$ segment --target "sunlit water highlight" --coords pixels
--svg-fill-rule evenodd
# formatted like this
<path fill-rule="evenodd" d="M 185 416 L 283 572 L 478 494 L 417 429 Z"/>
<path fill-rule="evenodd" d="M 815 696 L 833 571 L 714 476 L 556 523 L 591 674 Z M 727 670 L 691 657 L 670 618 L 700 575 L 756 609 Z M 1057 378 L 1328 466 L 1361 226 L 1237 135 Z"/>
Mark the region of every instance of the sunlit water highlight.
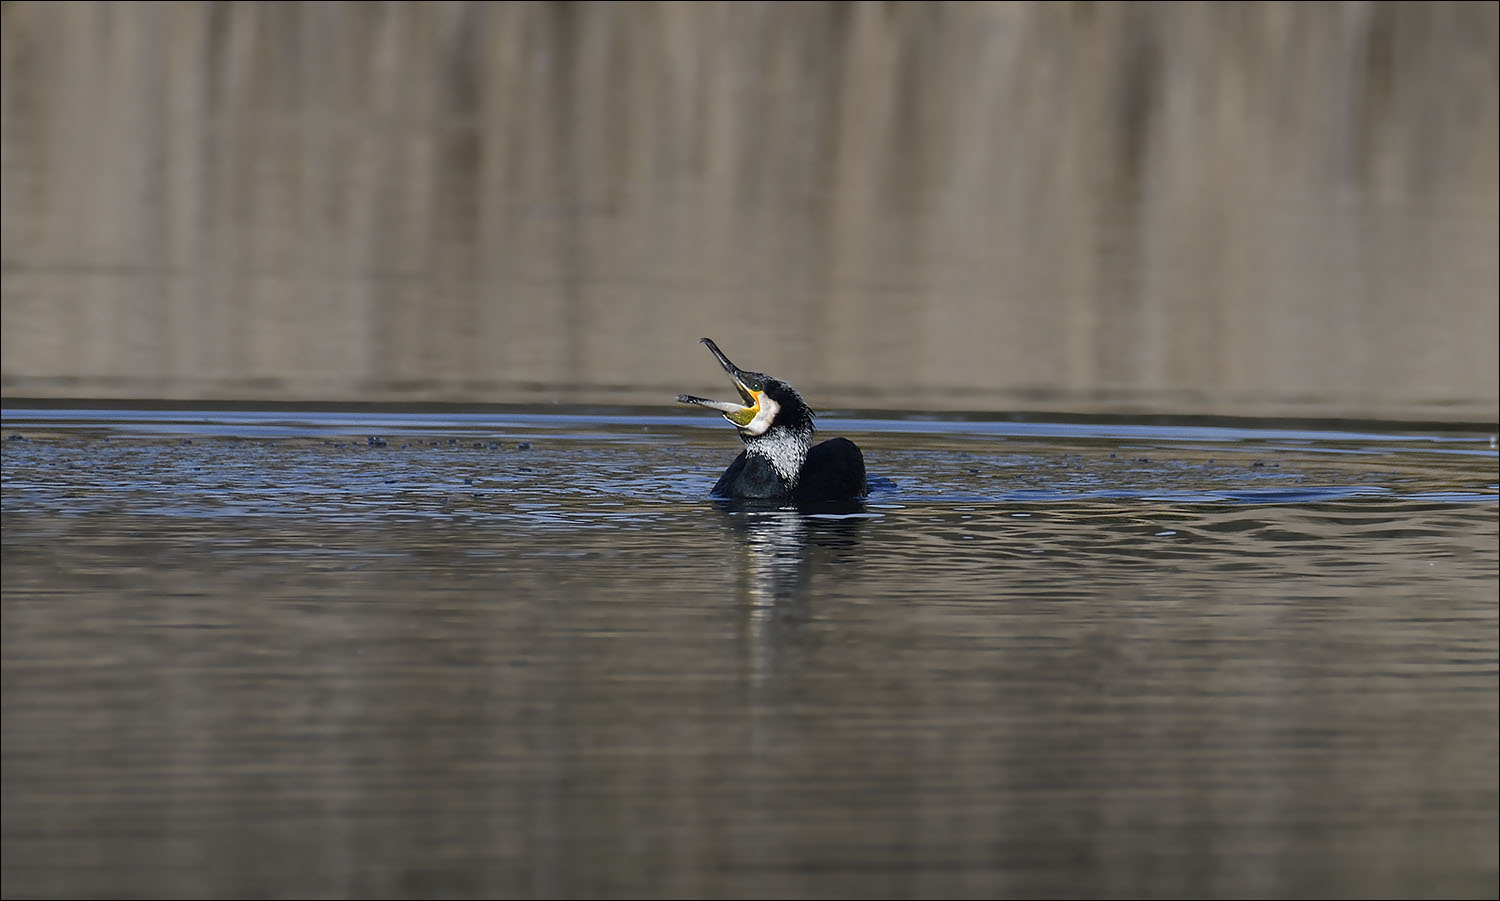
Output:
<path fill-rule="evenodd" d="M 13 410 L 4 420 L 4 893 L 8 896 L 493 896 L 1494 895 L 1497 876 L 1497 455 L 1490 432 L 1446 429 L 1226 427 L 823 417 L 822 431 L 862 445 L 877 487 L 862 510 L 819 514 L 721 507 L 704 496 L 738 444 L 716 418 L 609 411 L 504 414 Z"/>

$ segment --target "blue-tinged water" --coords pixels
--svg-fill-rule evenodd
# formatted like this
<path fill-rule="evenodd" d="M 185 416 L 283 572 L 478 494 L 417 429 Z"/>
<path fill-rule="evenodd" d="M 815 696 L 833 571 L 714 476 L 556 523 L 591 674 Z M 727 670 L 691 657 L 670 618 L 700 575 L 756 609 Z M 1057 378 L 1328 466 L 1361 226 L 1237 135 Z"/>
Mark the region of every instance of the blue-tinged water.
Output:
<path fill-rule="evenodd" d="M 492 896 L 1493 896 L 1497 889 L 1497 583 L 1497 454 L 1492 430 L 1350 426 L 1288 428 L 822 416 L 821 429 L 861 444 L 877 487 L 864 508 L 836 514 L 722 507 L 704 496 L 739 444 L 716 417 L 601 410 L 488 414 L 255 411 L 10 410 L 3 424 L 4 895 L 197 897 Z"/>

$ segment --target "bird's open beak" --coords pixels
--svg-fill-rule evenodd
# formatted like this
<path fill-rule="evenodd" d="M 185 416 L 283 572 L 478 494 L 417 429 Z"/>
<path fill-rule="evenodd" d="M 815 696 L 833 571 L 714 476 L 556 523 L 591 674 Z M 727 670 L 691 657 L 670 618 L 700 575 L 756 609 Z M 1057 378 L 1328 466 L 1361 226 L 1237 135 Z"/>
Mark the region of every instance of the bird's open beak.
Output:
<path fill-rule="evenodd" d="M 679 394 L 676 401 L 681 404 L 706 407 L 720 412 L 726 420 L 742 428 L 749 425 L 761 411 L 762 391 L 753 389 L 745 380 L 745 373 L 733 364 L 711 339 L 705 337 L 700 340 L 711 351 L 730 378 L 744 402 L 743 405 L 725 401 L 717 401 L 686 394 Z"/>

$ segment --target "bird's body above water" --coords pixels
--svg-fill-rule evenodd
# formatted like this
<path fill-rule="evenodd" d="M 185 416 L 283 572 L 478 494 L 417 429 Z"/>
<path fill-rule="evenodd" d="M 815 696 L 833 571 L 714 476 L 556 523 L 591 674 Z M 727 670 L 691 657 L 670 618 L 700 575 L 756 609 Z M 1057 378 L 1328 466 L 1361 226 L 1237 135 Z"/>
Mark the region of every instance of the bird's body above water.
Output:
<path fill-rule="evenodd" d="M 715 484 L 711 494 L 716 497 L 785 500 L 803 503 L 836 502 L 862 498 L 867 493 L 862 453 L 853 442 L 841 437 L 825 441 L 810 448 L 796 480 L 790 488 L 767 456 L 747 449 L 740 454 Z"/>
<path fill-rule="evenodd" d="M 858 500 L 868 493 L 863 455 L 853 442 L 839 437 L 814 445 L 814 414 L 791 385 L 763 374 L 737 369 L 709 338 L 703 340 L 734 383 L 744 405 L 679 394 L 677 402 L 716 410 L 735 426 L 746 447 L 717 481 L 711 493 L 715 497 L 789 503 L 834 503 Z"/>

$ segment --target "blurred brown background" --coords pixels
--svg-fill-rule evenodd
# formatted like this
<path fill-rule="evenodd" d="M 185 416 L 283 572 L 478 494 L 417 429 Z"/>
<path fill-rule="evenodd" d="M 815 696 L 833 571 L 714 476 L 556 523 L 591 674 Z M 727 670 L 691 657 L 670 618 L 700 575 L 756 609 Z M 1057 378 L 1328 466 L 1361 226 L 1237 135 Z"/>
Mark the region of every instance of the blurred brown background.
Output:
<path fill-rule="evenodd" d="M 12 3 L 3 8 L 3 392 L 12 397 L 618 403 L 669 405 L 677 391 L 724 394 L 723 379 L 695 339 L 710 334 L 742 365 L 787 377 L 823 407 L 1355 416 L 1495 421 L 1498 388 L 1497 3 L 1078 4 Z"/>

